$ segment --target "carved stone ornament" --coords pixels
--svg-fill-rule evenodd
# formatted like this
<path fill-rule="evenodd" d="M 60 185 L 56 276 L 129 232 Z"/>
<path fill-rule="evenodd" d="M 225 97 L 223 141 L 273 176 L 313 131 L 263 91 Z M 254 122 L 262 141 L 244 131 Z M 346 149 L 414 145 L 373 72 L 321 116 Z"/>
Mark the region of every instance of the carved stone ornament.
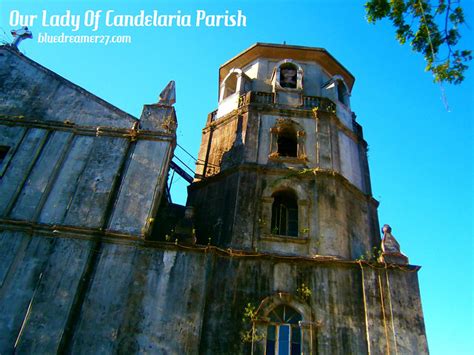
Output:
<path fill-rule="evenodd" d="M 17 30 L 12 30 L 10 31 L 13 37 L 14 37 L 14 41 L 12 42 L 11 46 L 15 48 L 18 48 L 19 44 L 25 39 L 29 39 L 33 38 L 32 32 L 28 29 L 29 28 L 25 26 Z"/>
<path fill-rule="evenodd" d="M 191 244 L 196 244 L 196 239 L 194 225 L 194 208 L 191 206 L 187 206 L 185 212 L 184 217 L 178 221 L 175 227 L 175 237 L 181 242 Z"/>
<path fill-rule="evenodd" d="M 400 246 L 398 242 L 395 238 L 391 233 L 392 231 L 391 227 L 387 224 L 385 224 L 382 229 L 383 236 L 382 243 L 381 247 L 382 251 L 379 261 L 390 264 L 400 264 L 404 265 L 408 264 L 408 259 L 400 250 Z"/>
<path fill-rule="evenodd" d="M 277 126 L 289 126 L 293 124 L 293 121 L 291 119 L 285 118 L 278 118 L 276 121 Z"/>
<path fill-rule="evenodd" d="M 159 97 L 159 104 L 168 106 L 172 106 L 176 101 L 175 83 L 172 79 L 167 85 L 160 94 Z"/>

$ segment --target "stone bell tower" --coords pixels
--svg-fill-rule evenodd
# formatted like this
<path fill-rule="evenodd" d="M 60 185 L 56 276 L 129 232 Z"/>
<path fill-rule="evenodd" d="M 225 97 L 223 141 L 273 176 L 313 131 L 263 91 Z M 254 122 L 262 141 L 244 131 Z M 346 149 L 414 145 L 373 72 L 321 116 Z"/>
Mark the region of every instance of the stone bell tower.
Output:
<path fill-rule="evenodd" d="M 380 244 L 377 210 L 378 203 L 372 196 L 367 157 L 367 144 L 363 138 L 361 127 L 356 121 L 350 105 L 350 94 L 355 80 L 351 73 L 324 49 L 296 46 L 257 43 L 221 66 L 219 72 L 219 101 L 217 110 L 209 114 L 203 133 L 194 183 L 189 187 L 189 204 L 196 210 L 196 228 L 199 242 L 215 244 L 222 247 L 301 256 L 323 255 L 346 259 L 355 259 Z"/>

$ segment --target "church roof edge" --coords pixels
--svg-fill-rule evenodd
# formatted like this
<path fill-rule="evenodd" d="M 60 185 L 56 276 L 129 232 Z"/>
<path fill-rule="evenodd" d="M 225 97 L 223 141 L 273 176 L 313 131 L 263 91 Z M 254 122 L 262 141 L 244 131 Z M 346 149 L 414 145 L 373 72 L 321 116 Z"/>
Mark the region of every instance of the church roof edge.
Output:
<path fill-rule="evenodd" d="M 0 51 L 5 50 L 34 66 L 35 67 L 74 89 L 84 95 L 88 96 L 100 104 L 105 106 L 119 115 L 137 122 L 138 119 L 132 115 L 117 107 L 105 100 L 87 90 L 40 64 L 22 53 L 17 49 L 7 44 L 3 44 L 5 45 L 0 45 Z"/>
<path fill-rule="evenodd" d="M 233 67 L 242 67 L 259 57 L 268 57 L 278 59 L 290 58 L 296 60 L 301 60 L 314 61 L 319 63 L 332 75 L 341 74 L 351 91 L 355 81 L 355 77 L 336 59 L 324 48 L 292 45 L 264 43 L 257 42 L 221 65 L 219 71 L 219 83 Z"/>

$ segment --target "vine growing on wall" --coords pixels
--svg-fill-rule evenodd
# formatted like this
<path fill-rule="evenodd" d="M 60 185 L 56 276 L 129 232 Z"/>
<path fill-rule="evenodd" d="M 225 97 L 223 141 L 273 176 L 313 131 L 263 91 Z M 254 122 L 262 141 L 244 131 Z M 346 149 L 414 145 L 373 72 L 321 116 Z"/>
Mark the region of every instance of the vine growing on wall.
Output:
<path fill-rule="evenodd" d="M 248 302 L 244 309 L 243 316 L 242 320 L 244 324 L 244 329 L 241 333 L 241 341 L 244 343 L 252 343 L 252 351 L 253 349 L 253 343 L 263 340 L 265 337 L 265 335 L 260 333 L 256 328 L 255 324 L 256 322 L 258 313 L 256 307 Z"/>

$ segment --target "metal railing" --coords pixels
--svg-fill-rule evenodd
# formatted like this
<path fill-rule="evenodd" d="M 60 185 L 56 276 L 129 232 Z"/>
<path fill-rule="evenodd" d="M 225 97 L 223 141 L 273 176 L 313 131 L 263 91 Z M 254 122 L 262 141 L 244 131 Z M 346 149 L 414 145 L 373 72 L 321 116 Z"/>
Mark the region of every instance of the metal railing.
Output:
<path fill-rule="evenodd" d="M 275 94 L 273 93 L 254 91 L 250 91 L 243 94 L 239 97 L 238 104 L 238 108 L 240 108 L 252 104 L 262 105 L 277 104 L 275 101 Z M 316 108 L 322 111 L 334 113 L 336 112 L 336 105 L 334 102 L 327 98 L 315 96 L 302 96 L 302 104 L 298 108 L 308 109 L 312 109 Z M 217 110 L 215 110 L 208 115 L 208 121 L 211 122 L 216 120 Z"/>

